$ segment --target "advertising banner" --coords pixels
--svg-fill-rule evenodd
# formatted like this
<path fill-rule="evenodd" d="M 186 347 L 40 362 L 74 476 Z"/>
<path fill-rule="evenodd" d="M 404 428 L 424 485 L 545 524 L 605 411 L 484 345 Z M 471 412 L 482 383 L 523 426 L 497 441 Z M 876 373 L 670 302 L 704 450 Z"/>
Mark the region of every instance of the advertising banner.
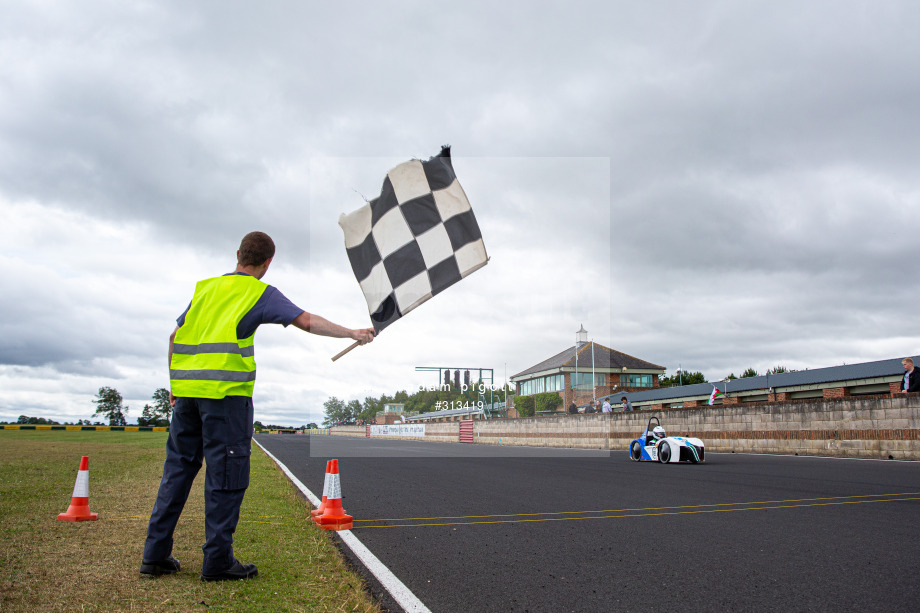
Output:
<path fill-rule="evenodd" d="M 376 436 L 416 437 L 425 437 L 425 424 L 392 424 L 390 425 L 370 425 L 370 436 Z"/>

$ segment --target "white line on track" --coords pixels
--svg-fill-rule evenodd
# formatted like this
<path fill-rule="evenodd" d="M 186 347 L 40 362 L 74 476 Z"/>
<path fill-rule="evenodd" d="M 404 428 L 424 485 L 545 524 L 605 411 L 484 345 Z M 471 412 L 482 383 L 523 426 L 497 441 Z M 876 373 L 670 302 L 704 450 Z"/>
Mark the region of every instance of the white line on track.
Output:
<path fill-rule="evenodd" d="M 381 583 L 385 589 L 406 612 L 417 613 L 429 613 L 430 610 L 362 543 L 350 530 L 336 531 L 342 540 Z M 321 502 L 286 466 L 257 441 L 253 439 L 258 446 L 276 463 L 299 490 L 304 494 L 314 507 L 318 506 Z"/>

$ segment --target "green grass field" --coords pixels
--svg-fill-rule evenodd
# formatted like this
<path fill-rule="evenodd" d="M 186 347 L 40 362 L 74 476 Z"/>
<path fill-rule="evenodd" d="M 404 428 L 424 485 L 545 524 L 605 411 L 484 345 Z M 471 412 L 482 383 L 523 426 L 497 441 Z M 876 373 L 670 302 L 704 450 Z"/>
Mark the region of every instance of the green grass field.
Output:
<path fill-rule="evenodd" d="M 208 583 L 199 581 L 204 538 L 202 468 L 175 534 L 174 554 L 183 564 L 180 574 L 151 578 L 138 574 L 147 524 L 161 476 L 167 433 L 139 432 L 0 431 L 0 612 L 119 612 L 352 611 L 367 612 L 380 611 L 359 578 L 345 563 L 329 535 L 309 522 L 309 506 L 270 459 L 254 444 L 250 485 L 243 504 L 233 547 L 240 561 L 258 564 L 259 577 L 245 581 Z M 100 516 L 96 522 L 58 522 L 55 517 L 69 506 L 80 458 L 89 456 L 90 509 Z"/>

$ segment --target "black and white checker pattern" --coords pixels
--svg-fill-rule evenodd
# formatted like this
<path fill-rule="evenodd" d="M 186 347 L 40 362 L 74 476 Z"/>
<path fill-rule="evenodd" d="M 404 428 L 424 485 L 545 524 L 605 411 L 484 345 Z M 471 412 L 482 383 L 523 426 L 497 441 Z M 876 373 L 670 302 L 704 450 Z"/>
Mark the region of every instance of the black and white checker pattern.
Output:
<path fill-rule="evenodd" d="M 383 183 L 380 196 L 354 212 L 341 215 L 339 225 L 343 228 L 348 258 L 365 295 L 374 328 L 378 332 L 422 303 L 486 264 L 488 259 L 478 224 L 466 196 L 453 171 L 449 147 L 444 147 L 440 153 L 427 161 L 413 160 L 401 164 L 389 171 Z"/>

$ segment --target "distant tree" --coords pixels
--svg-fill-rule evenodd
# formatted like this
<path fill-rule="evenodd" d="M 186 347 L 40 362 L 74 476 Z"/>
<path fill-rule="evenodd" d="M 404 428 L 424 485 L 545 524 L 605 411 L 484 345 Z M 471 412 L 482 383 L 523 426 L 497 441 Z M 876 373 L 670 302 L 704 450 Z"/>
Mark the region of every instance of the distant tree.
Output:
<path fill-rule="evenodd" d="M 31 417 L 22 415 L 17 418 L 17 424 L 34 425 L 58 425 L 59 423 L 53 420 L 40 417 Z"/>
<path fill-rule="evenodd" d="M 158 426 L 158 421 L 153 408 L 149 404 L 145 404 L 142 410 L 141 415 L 137 421 L 138 426 Z"/>
<path fill-rule="evenodd" d="M 691 372 L 683 371 L 679 373 L 677 371 L 673 376 L 667 377 L 659 378 L 659 387 L 667 387 L 683 385 L 706 383 L 707 381 L 703 373 L 699 372 Z"/>
<path fill-rule="evenodd" d="M 253 426 L 256 431 L 260 431 L 265 429 L 265 427 L 261 421 L 254 421 Z"/>
<path fill-rule="evenodd" d="M 122 426 L 126 425 L 126 414 L 128 413 L 129 407 L 124 404 L 122 395 L 116 389 L 109 387 L 101 387 L 97 393 L 97 397 L 93 402 L 97 407 L 92 416 L 101 415 L 109 419 L 109 426 Z"/>
<path fill-rule="evenodd" d="M 725 378 L 724 379 L 725 381 L 729 381 L 738 379 L 738 377 L 733 374 L 735 373 L 731 373 Z"/>
<path fill-rule="evenodd" d="M 776 366 L 766 372 L 767 375 L 794 372 L 797 370 L 793 369 L 788 369 L 784 366 Z"/>
<path fill-rule="evenodd" d="M 305 428 L 308 429 L 318 429 L 319 427 L 316 422 L 312 422 L 308 424 L 307 424 Z"/>
<path fill-rule="evenodd" d="M 742 373 L 740 377 L 742 378 L 757 377 L 758 375 L 757 371 L 756 370 L 752 368 L 748 368 Z"/>
<path fill-rule="evenodd" d="M 362 411 L 362 404 L 356 400 L 352 400 L 347 403 L 345 409 L 346 409 L 345 422 L 352 423 L 358 420 Z"/>
<path fill-rule="evenodd" d="M 138 420 L 138 426 L 156 426 L 161 427 L 168 426 L 171 417 L 172 409 L 169 402 L 169 391 L 165 388 L 159 388 L 154 393 L 152 397 L 154 405 L 145 404 L 141 416 Z"/>
<path fill-rule="evenodd" d="M 365 397 L 359 417 L 366 422 L 372 421 L 376 417 L 377 413 L 383 411 L 385 401 L 383 400 L 386 395 L 383 395 L 379 400 L 372 397 Z"/>
<path fill-rule="evenodd" d="M 170 403 L 170 394 L 168 389 L 164 388 L 159 388 L 153 393 L 152 400 L 154 401 L 153 410 L 158 419 L 165 421 L 163 426 L 167 426 L 171 418 L 172 410 Z"/>
<path fill-rule="evenodd" d="M 327 427 L 344 421 L 346 416 L 346 402 L 335 397 L 332 397 L 323 403 L 324 413 L 323 425 Z"/>

